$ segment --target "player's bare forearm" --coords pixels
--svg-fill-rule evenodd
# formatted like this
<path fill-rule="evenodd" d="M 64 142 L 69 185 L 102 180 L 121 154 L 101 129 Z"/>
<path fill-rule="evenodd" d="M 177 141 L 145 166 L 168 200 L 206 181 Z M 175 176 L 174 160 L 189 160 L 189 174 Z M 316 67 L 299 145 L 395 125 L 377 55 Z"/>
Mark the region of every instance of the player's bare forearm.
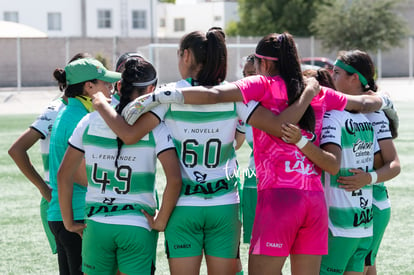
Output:
<path fill-rule="evenodd" d="M 345 108 L 346 110 L 364 113 L 369 113 L 380 110 L 380 109 L 382 105 L 382 100 L 379 96 L 375 95 L 357 95 L 359 96 L 351 95 L 346 95 L 347 99 L 347 104 Z"/>
<path fill-rule="evenodd" d="M 297 100 L 291 105 L 284 110 L 278 115 L 274 114 L 269 110 L 261 106 L 257 107 L 253 113 L 248 121 L 249 124 L 256 128 L 266 132 L 274 136 L 278 137 L 282 137 L 282 125 L 286 123 L 297 124 L 305 112 L 314 96 L 318 93 L 319 85 L 315 86 L 307 86 L 299 99 Z"/>
<path fill-rule="evenodd" d="M 8 153 L 22 173 L 24 174 L 26 178 L 30 181 L 36 186 L 43 197 L 50 203 L 51 197 L 51 191 L 49 187 L 46 183 L 43 178 L 32 164 L 29 156 L 28 151 L 36 142 L 42 138 L 41 134 L 31 128 L 29 128 L 15 141 L 9 149 Z"/>
<path fill-rule="evenodd" d="M 308 142 L 301 150 L 305 155 L 308 158 L 316 165 L 325 171 L 332 175 L 336 175 L 339 171 L 340 167 L 341 154 L 341 150 L 338 146 L 331 144 L 322 148 L 317 146 L 311 142 Z"/>
<path fill-rule="evenodd" d="M 185 88 L 180 89 L 184 97 L 184 104 L 195 104 L 197 105 L 202 104 L 212 104 L 226 102 L 236 102 L 243 101 L 243 97 L 238 87 L 235 84 L 230 83 L 226 84 L 212 87 L 197 86 Z"/>
<path fill-rule="evenodd" d="M 156 219 L 155 223 L 158 231 L 163 231 L 167 225 L 170 216 L 176 204 L 180 194 L 182 185 L 181 173 L 177 156 L 176 152 L 173 148 L 164 152 L 158 156 L 163 167 L 166 176 L 167 182 L 166 187 L 164 191 L 161 207 Z"/>
<path fill-rule="evenodd" d="M 381 151 L 375 155 L 374 162 L 374 167 L 376 170 L 378 177 L 377 182 L 384 182 L 389 180 L 395 177 L 399 174 L 401 170 L 400 161 L 394 144 L 392 139 L 386 139 L 379 141 Z"/>

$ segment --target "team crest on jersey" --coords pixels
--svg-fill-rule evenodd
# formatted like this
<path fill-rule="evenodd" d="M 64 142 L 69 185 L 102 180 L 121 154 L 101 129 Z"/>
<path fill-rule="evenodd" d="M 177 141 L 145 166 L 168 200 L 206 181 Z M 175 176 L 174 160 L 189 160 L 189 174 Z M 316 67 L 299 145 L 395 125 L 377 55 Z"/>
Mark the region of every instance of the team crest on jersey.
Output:
<path fill-rule="evenodd" d="M 366 209 L 368 205 L 368 201 L 370 200 L 363 198 L 365 197 L 360 197 L 360 206 L 362 209 Z"/>
<path fill-rule="evenodd" d="M 205 181 L 207 174 L 203 174 L 198 171 L 196 171 L 193 173 L 197 182 L 201 183 L 205 183 L 207 181 Z"/>
<path fill-rule="evenodd" d="M 104 204 L 113 205 L 113 203 L 115 200 L 115 198 L 109 198 L 105 197 L 105 199 L 103 201 Z"/>

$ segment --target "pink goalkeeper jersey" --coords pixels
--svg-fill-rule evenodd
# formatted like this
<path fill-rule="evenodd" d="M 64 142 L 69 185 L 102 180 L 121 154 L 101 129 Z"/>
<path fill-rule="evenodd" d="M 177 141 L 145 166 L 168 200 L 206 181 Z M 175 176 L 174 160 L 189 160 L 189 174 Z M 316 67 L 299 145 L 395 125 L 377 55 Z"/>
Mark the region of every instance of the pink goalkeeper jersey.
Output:
<path fill-rule="evenodd" d="M 321 169 L 313 164 L 295 145 L 285 143 L 283 140 L 260 130 L 253 128 L 254 146 L 254 156 L 256 167 L 256 173 L 258 180 L 258 191 L 273 188 L 292 188 L 304 190 L 323 191 L 320 178 L 321 174 Z M 245 103 L 254 100 L 260 102 L 262 106 L 270 110 L 275 114 L 278 114 L 288 107 L 288 101 L 285 83 L 280 76 L 271 77 L 267 76 L 256 75 L 239 80 L 233 83 L 241 90 Z M 333 110 L 344 110 L 347 101 L 344 95 L 326 87 L 322 87 L 320 93 L 312 100 L 311 104 L 314 110 L 316 119 L 314 144 L 319 146 L 319 136 L 321 132 L 323 116 L 326 111 Z M 302 131 L 310 140 L 314 134 Z"/>

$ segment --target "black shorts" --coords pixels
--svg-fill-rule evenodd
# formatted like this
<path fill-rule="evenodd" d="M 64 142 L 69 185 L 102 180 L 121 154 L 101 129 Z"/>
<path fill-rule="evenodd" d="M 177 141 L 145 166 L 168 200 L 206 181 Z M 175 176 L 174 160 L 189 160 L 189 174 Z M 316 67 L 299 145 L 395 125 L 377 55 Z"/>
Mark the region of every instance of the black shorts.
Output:
<path fill-rule="evenodd" d="M 82 248 L 82 240 L 80 236 L 76 233 L 71 232 L 66 230 L 62 221 L 49 221 L 49 226 L 51 230 L 55 237 L 57 249 L 58 256 L 59 272 L 60 275 L 66 275 L 83 274 L 81 270 L 82 264 L 81 252 Z M 85 221 L 81 220 L 75 222 L 82 223 Z"/>

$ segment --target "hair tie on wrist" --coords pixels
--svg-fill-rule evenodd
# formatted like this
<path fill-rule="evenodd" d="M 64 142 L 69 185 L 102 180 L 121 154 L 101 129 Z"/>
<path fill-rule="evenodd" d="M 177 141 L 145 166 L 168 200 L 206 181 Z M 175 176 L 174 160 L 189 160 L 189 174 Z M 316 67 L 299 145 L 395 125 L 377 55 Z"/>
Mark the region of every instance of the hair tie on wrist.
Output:
<path fill-rule="evenodd" d="M 369 173 L 371 176 L 371 180 L 370 184 L 373 185 L 377 183 L 378 176 L 376 172 L 374 170 L 373 172 L 369 172 Z"/>
<path fill-rule="evenodd" d="M 299 149 L 301 149 L 308 143 L 308 139 L 306 137 L 302 136 L 301 135 L 301 139 L 295 144 Z"/>

